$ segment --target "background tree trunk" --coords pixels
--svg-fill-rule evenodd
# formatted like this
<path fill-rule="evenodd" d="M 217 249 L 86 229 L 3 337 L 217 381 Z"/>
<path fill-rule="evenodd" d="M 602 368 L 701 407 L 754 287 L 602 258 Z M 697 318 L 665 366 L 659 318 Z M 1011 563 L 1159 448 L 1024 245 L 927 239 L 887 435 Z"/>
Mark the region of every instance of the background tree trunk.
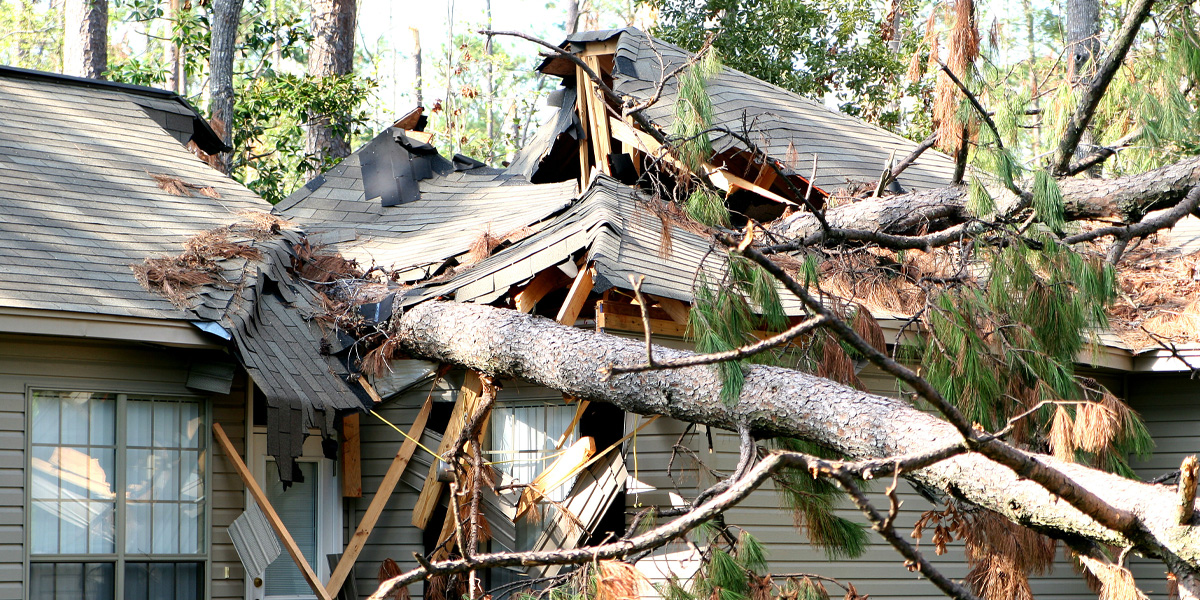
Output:
<path fill-rule="evenodd" d="M 566 0 L 566 5 L 567 11 L 564 28 L 568 36 L 577 32 L 579 16 L 579 0 Z"/>
<path fill-rule="evenodd" d="M 320 78 L 350 74 L 353 68 L 356 0 L 314 0 L 312 4 L 312 17 L 314 40 L 309 50 L 308 73 L 311 77 Z M 318 161 L 317 166 L 329 159 L 339 159 L 349 155 L 350 149 L 346 131 L 338 130 L 345 115 L 311 115 L 305 140 L 305 153 Z M 321 170 L 319 166 L 309 174 L 315 177 Z"/>
<path fill-rule="evenodd" d="M 64 74 L 95 79 L 103 79 L 107 66 L 107 42 L 108 8 L 107 0 L 67 0 L 64 7 L 65 15 L 64 42 Z"/>
<path fill-rule="evenodd" d="M 181 47 L 172 39 L 167 42 L 167 57 L 168 67 L 166 83 L 167 89 L 186 96 L 186 78 Z M 170 0 L 167 13 L 168 35 L 174 37 L 179 17 L 180 5 L 180 0 Z"/>
<path fill-rule="evenodd" d="M 210 97 L 211 125 L 227 145 L 232 145 L 232 126 L 234 103 L 233 73 L 237 32 L 243 0 L 213 0 L 210 52 Z M 226 152 L 217 157 L 217 168 L 223 172 L 228 173 L 230 169 L 231 154 Z"/>
<path fill-rule="evenodd" d="M 423 98 L 422 53 L 420 34 L 419 29 L 415 27 L 410 27 L 413 47 L 412 55 L 414 66 L 414 79 L 415 93 L 417 106 L 424 106 Z"/>
<path fill-rule="evenodd" d="M 1089 84 L 1101 49 L 1099 37 L 1100 25 L 1099 0 L 1068 0 L 1066 20 L 1068 51 L 1068 74 L 1072 87 Z M 1095 146 L 1093 129 L 1090 125 L 1080 138 L 1078 156 L 1086 156 L 1092 153 Z M 1088 176 L 1099 177 L 1102 169 L 1098 166 L 1084 171 Z"/>

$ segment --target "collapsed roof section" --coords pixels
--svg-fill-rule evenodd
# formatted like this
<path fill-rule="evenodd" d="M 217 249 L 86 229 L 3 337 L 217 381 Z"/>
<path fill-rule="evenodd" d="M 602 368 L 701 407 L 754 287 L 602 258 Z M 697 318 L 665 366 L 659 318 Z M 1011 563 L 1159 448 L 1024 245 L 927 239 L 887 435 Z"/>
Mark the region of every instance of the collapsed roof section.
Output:
<path fill-rule="evenodd" d="M 524 229 L 567 207 L 577 194 L 575 182 L 535 185 L 519 174 L 484 167 L 466 157 L 443 158 L 428 143 L 428 137 L 421 132 L 390 128 L 330 170 L 276 205 L 276 213 L 310 224 L 314 243 L 336 244 L 342 254 L 363 264 L 387 268 L 399 284 L 422 280 L 462 263 L 465 255 L 483 238 L 502 239 L 523 236 Z"/>
<path fill-rule="evenodd" d="M 715 131 L 710 134 L 714 152 L 708 175 L 728 192 L 746 191 L 789 204 L 798 202 L 797 191 L 807 195 L 808 179 L 812 179 L 819 198 L 846 184 L 876 183 L 890 160 L 901 160 L 918 146 L 913 142 L 813 101 L 729 68 L 722 68 L 706 85 L 714 109 L 714 130 L 726 129 L 747 138 L 793 185 L 779 179 L 773 169 L 756 160 L 752 148 L 730 135 Z M 585 156 L 572 171 L 587 182 L 591 167 L 624 180 L 619 167 L 628 158 L 636 169 L 641 166 L 641 155 L 661 153 L 654 139 L 622 117 L 621 107 L 601 95 L 580 66 L 561 56 L 551 56 L 538 68 L 541 72 L 562 77 L 564 88 L 550 99 L 560 110 L 513 161 L 512 169 L 536 181 L 553 180 L 556 174 L 572 172 L 571 157 Z M 569 37 L 562 47 L 588 64 L 618 94 L 637 103 L 647 102 L 662 86 L 661 98 L 643 112 L 649 122 L 663 134 L 672 130 L 678 81 L 669 75 L 689 61 L 690 53 L 633 29 L 581 33 Z M 941 187 L 951 183 L 954 161 L 942 154 L 928 150 L 897 179 L 900 186 L 910 191 Z"/>
<path fill-rule="evenodd" d="M 255 223 L 235 225 L 206 232 L 189 240 L 184 255 L 149 259 L 134 270 L 148 288 L 167 295 L 192 314 L 200 329 L 232 342 L 234 353 L 266 400 L 267 452 L 276 458 L 281 480 L 288 484 L 299 476 L 293 459 L 303 454 L 303 442 L 311 428 L 319 429 L 325 439 L 333 440 L 337 413 L 363 410 L 372 405 L 349 356 L 353 343 L 334 327 L 322 327 L 325 305 L 315 290 L 301 281 L 315 276 L 303 270 L 316 262 L 301 230 L 281 228 L 282 222 L 262 214 Z"/>

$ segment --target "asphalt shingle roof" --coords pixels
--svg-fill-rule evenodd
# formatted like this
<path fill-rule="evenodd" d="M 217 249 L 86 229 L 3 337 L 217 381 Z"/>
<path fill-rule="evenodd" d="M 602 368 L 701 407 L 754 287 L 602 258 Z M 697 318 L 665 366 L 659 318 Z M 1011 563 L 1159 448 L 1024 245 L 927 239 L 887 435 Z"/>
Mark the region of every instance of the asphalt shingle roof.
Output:
<path fill-rule="evenodd" d="M 815 185 L 827 193 L 850 182 L 873 182 L 877 180 L 893 151 L 898 162 L 918 146 L 914 142 L 814 101 L 725 66 L 708 82 L 707 87 L 714 109 L 713 125 L 742 133 L 746 123 L 751 124 L 750 140 L 768 155 L 809 178 L 814 153 L 819 157 Z M 630 96 L 640 101 L 650 98 L 663 77 L 688 60 L 690 54 L 681 48 L 653 38 L 634 28 L 584 33 L 569 37 L 564 46 L 569 48 L 572 43 L 596 42 L 618 38 L 613 71 L 613 88 L 618 94 Z M 899 177 L 898 181 L 906 190 L 913 191 L 946 186 L 951 181 L 954 168 L 953 159 L 929 149 Z M 660 100 L 645 111 L 646 117 L 663 131 L 671 131 L 678 78 L 667 81 Z M 741 146 L 737 139 L 713 133 L 713 150 L 718 153 Z M 565 63 L 565 59 L 551 57 L 542 65 L 544 71 L 554 60 Z"/>
<path fill-rule="evenodd" d="M 166 299 L 140 287 L 129 267 L 150 256 L 178 253 L 182 243 L 196 233 L 230 223 L 243 211 L 269 209 L 269 204 L 201 161 L 146 111 L 181 116 L 182 106 L 115 87 L 90 86 L 0 70 L 0 306 L 167 319 L 189 318 Z M 159 188 L 153 175 L 165 175 L 218 190 L 219 200 L 196 193 L 187 197 L 171 195 Z"/>

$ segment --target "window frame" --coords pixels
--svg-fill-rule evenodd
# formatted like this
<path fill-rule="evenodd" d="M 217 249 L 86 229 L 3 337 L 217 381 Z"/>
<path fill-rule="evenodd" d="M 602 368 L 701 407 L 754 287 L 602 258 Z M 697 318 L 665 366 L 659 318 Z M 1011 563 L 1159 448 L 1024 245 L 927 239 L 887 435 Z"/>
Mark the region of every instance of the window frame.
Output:
<path fill-rule="evenodd" d="M 40 378 L 25 385 L 24 422 L 25 426 L 22 465 L 24 471 L 22 495 L 23 509 L 23 569 L 22 598 L 30 600 L 32 564 L 63 564 L 108 563 L 114 565 L 113 582 L 113 597 L 118 600 L 124 598 L 125 563 L 175 563 L 192 562 L 200 565 L 199 574 L 203 600 L 208 600 L 212 595 L 213 479 L 213 444 L 211 426 L 213 419 L 213 404 L 211 396 L 198 394 L 186 388 L 170 386 L 112 386 L 110 382 L 64 382 Z M 32 552 L 33 489 L 33 401 L 36 392 L 86 393 L 111 394 L 116 397 L 114 467 L 116 496 L 114 514 L 114 553 L 57 554 L 36 554 Z M 125 551 L 127 453 L 127 401 L 130 396 L 156 396 L 183 401 L 195 401 L 199 406 L 203 424 L 201 438 L 204 445 L 201 453 L 205 486 L 201 529 L 204 537 L 200 552 L 193 554 L 133 554 Z"/>

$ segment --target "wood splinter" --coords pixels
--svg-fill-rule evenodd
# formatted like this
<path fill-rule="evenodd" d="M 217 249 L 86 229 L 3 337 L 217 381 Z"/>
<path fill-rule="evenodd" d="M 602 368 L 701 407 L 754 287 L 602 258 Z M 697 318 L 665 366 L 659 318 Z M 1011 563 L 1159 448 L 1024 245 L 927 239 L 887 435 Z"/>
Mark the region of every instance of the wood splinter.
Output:
<path fill-rule="evenodd" d="M 1193 517 L 1197 490 L 1197 480 L 1200 473 L 1200 462 L 1194 454 L 1185 458 L 1181 465 L 1179 484 L 1179 496 L 1180 500 L 1179 525 L 1190 525 Z"/>

